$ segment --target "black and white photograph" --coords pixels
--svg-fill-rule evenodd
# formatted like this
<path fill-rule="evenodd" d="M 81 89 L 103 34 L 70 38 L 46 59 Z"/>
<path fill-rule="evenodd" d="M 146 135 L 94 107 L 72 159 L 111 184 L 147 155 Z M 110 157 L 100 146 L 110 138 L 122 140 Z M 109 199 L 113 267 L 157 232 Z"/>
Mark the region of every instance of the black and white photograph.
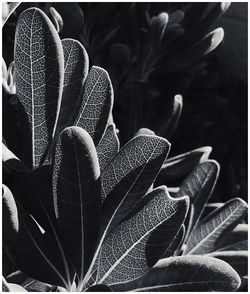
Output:
<path fill-rule="evenodd" d="M 2 292 L 233 292 L 248 292 L 248 2 L 193 2 L 165 1 L 151 2 L 115 2 L 78 2 L 50 1 L 1 2 L 2 18 L 2 111 L 2 201 L 1 205 L 2 231 Z"/>

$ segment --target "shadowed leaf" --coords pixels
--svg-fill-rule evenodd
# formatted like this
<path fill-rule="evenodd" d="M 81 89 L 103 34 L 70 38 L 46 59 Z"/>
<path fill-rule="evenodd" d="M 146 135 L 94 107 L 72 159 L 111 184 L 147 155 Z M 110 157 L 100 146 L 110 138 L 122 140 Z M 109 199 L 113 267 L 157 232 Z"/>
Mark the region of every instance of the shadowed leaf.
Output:
<path fill-rule="evenodd" d="M 247 205 L 242 199 L 237 198 L 229 201 L 219 208 L 214 211 L 199 223 L 194 229 L 190 235 L 187 241 L 186 245 L 185 254 L 189 254 L 202 255 L 214 251 L 217 242 L 237 225 L 242 217 L 246 214 L 247 210 Z"/>
<path fill-rule="evenodd" d="M 126 284 L 127 290 L 140 292 L 144 291 L 155 292 L 162 292 L 160 291 L 173 292 L 177 291 L 180 292 L 196 292 L 231 291 L 236 291 L 240 285 L 240 278 L 233 268 L 223 261 L 211 257 L 197 256 L 182 256 L 180 257 L 173 257 L 160 260 L 152 269 L 139 279 L 127 285 Z M 113 290 L 119 291 L 121 286 L 122 285 L 117 285 Z"/>
<path fill-rule="evenodd" d="M 28 171 L 28 169 L 23 162 L 2 143 L 2 156 L 3 166 L 7 166 L 9 168 L 14 171 L 19 171 L 23 172 L 24 171 Z"/>
<path fill-rule="evenodd" d="M 67 285 L 65 269 L 60 253 L 61 253 L 51 237 L 47 234 L 42 234 L 39 228 L 32 217 L 25 211 L 22 206 L 15 201 L 11 192 L 6 186 L 3 186 L 3 233 L 4 247 L 13 261 L 21 271 L 29 276 L 41 281 L 48 282 L 52 284 L 63 285 Z"/>
<path fill-rule="evenodd" d="M 109 125 L 104 134 L 96 149 L 99 161 L 100 167 L 101 172 L 106 166 L 115 156 L 118 153 L 120 144 L 117 136 L 115 130 L 115 126 L 116 125 L 113 124 Z"/>
<path fill-rule="evenodd" d="M 20 16 L 17 25 L 15 44 L 15 66 L 16 76 L 17 94 L 20 104 L 19 115 L 20 113 L 20 128 L 22 132 L 23 146 L 23 162 L 32 168 L 35 168 L 42 164 L 48 151 L 54 133 L 58 115 L 57 111 L 60 105 L 63 85 L 63 52 L 61 43 L 58 35 L 53 25 L 47 16 L 40 10 L 36 8 L 31 8 L 24 11 Z"/>
<path fill-rule="evenodd" d="M 81 127 L 89 133 L 93 140 L 96 146 L 97 146 L 102 137 L 104 132 L 106 129 L 108 120 L 113 104 L 113 90 L 111 82 L 108 73 L 103 69 L 99 67 L 93 66 L 90 71 L 87 77 L 84 88 L 84 92 L 78 102 L 76 106 L 70 124 L 76 126 Z"/>
<path fill-rule="evenodd" d="M 189 220 L 189 224 L 187 230 L 187 235 L 189 235 L 195 225 L 198 221 L 201 215 L 205 205 L 207 202 L 213 190 L 216 183 L 219 171 L 219 166 L 216 161 L 208 160 L 198 165 L 187 177 L 183 182 L 180 187 L 180 191 L 176 195 L 176 197 L 181 197 L 186 195 L 190 197 L 190 206 L 191 212 Z"/>
<path fill-rule="evenodd" d="M 64 81 L 62 99 L 59 116 L 58 120 L 57 133 L 58 134 L 66 127 L 72 113 L 75 105 L 80 96 L 82 89 L 88 73 L 89 65 L 89 60 L 88 55 L 85 49 L 79 41 L 71 39 L 63 39 L 62 42 L 64 57 Z"/>
<path fill-rule="evenodd" d="M 81 280 L 88 264 L 90 261 L 94 250 L 98 235 L 101 198 L 100 184 L 99 180 L 100 172 L 97 155 L 93 141 L 86 131 L 78 127 L 68 127 L 60 135 L 56 145 L 53 161 L 53 188 L 54 204 L 58 225 L 64 245 L 64 247 L 74 267 Z"/>

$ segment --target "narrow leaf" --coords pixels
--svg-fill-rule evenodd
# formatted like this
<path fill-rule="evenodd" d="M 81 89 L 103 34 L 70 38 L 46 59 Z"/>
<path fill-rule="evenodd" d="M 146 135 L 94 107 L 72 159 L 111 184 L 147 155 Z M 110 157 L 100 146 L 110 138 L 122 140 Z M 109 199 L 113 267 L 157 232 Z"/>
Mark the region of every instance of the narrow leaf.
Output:
<path fill-rule="evenodd" d="M 60 254 L 52 238 L 48 235 L 43 235 L 33 219 L 22 207 L 22 206 L 15 201 L 11 192 L 6 186 L 3 186 L 3 245 L 9 255 L 20 270 L 29 276 L 41 281 L 48 282 L 52 284 L 63 285 L 67 285 L 65 270 Z"/>
<path fill-rule="evenodd" d="M 174 257 L 160 260 L 154 267 L 143 276 L 129 285 L 127 285 L 127 290 L 141 292 L 147 291 L 151 292 L 216 292 L 220 291 L 224 292 L 236 291 L 240 285 L 240 278 L 233 268 L 225 262 L 211 257 L 197 256 L 182 256 L 180 257 Z M 120 290 L 122 285 L 119 285 L 120 287 L 112 287 L 116 292 Z"/>
<path fill-rule="evenodd" d="M 99 67 L 93 66 L 90 71 L 88 75 L 85 83 L 84 92 L 79 102 L 76 106 L 74 112 L 72 119 L 72 125 L 81 127 L 89 133 L 93 140 L 96 146 L 97 146 L 103 135 L 106 129 L 108 120 L 113 104 L 113 90 L 111 82 L 108 73 L 103 69 Z"/>
<path fill-rule="evenodd" d="M 192 218 L 190 218 L 189 225 L 187 232 L 187 236 L 191 232 L 193 228 L 198 221 L 201 215 L 205 205 L 207 202 L 213 190 L 216 183 L 219 171 L 219 166 L 217 162 L 212 160 L 208 160 L 198 165 L 189 175 L 183 182 L 180 187 L 180 191 L 176 195 L 176 197 L 181 197 L 187 195 L 190 199 L 190 208 L 192 211 Z"/>
<path fill-rule="evenodd" d="M 64 57 L 64 81 L 62 98 L 59 116 L 58 120 L 57 133 L 58 134 L 66 127 L 72 113 L 74 109 L 76 103 L 79 98 L 85 81 L 88 73 L 89 67 L 89 60 L 88 55 L 85 49 L 79 41 L 72 39 L 63 39 L 62 42 Z"/>
<path fill-rule="evenodd" d="M 154 181 L 169 151 L 170 145 L 167 140 L 156 136 L 145 136 L 137 136 L 130 141 L 120 150 L 116 156 L 106 167 L 103 172 L 101 177 L 103 205 L 103 212 L 104 216 L 109 222 L 105 232 L 109 231 L 126 216 L 129 211 L 146 193 Z"/>
<path fill-rule="evenodd" d="M 15 44 L 15 67 L 16 73 L 17 95 L 20 102 L 20 128 L 22 132 L 23 144 L 23 161 L 30 167 L 35 168 L 42 164 L 48 151 L 54 133 L 57 120 L 57 111 L 60 106 L 63 83 L 63 52 L 61 43 L 58 35 L 53 25 L 47 16 L 40 10 L 36 8 L 31 8 L 24 11 L 20 16 L 17 25 Z"/>
<path fill-rule="evenodd" d="M 248 239 L 248 224 L 238 224 L 235 228 L 235 229 L 223 236 L 218 242 L 216 246 L 216 250 L 222 251 L 226 251 L 228 250 L 232 251 L 239 250 L 247 250 L 248 246 L 247 247 Z"/>
<path fill-rule="evenodd" d="M 198 164 L 203 162 L 207 160 L 212 150 L 213 149 L 209 146 L 205 146 L 207 147 L 202 147 L 179 155 L 174 157 L 167 158 L 162 167 L 159 175 L 162 179 L 169 180 L 186 175 L 192 171 Z"/>
<path fill-rule="evenodd" d="M 60 135 L 56 145 L 53 161 L 53 185 L 54 205 L 59 229 L 61 234 L 65 249 L 80 279 L 81 280 L 88 264 L 90 261 L 94 250 L 98 235 L 99 221 L 101 198 L 101 192 L 99 178 L 100 172 L 97 155 L 95 149 L 94 143 L 88 133 L 79 127 L 68 127 Z"/>
<path fill-rule="evenodd" d="M 217 209 L 200 222 L 195 228 L 192 232 L 189 237 L 186 245 L 185 254 L 189 254 L 202 255 L 214 251 L 216 244 L 221 237 L 225 235 L 235 227 L 239 222 L 242 217 L 246 214 L 247 210 L 247 205 L 242 199 L 237 198 L 231 200 L 226 203 L 220 208 Z"/>
<path fill-rule="evenodd" d="M 236 272 L 241 276 L 247 276 L 248 274 L 248 251 L 246 250 L 242 251 L 228 251 L 214 252 L 209 254 L 209 256 L 210 256 L 223 260 L 233 267 Z"/>
<path fill-rule="evenodd" d="M 115 126 L 116 125 L 113 124 L 109 125 L 104 134 L 96 149 L 99 161 L 100 167 L 101 172 L 106 166 L 115 156 L 118 153 L 120 144 L 117 136 L 115 130 Z"/>
<path fill-rule="evenodd" d="M 158 255 L 158 259 L 164 254 L 171 244 L 174 237 L 179 230 L 182 223 L 186 215 L 188 207 L 188 198 L 176 199 L 170 197 L 166 188 L 157 189 L 158 194 L 136 214 L 127 220 L 123 222 L 111 232 L 104 242 L 101 248 L 98 260 L 97 273 L 96 281 L 106 284 L 111 285 L 128 282 L 139 277 L 155 263 L 155 256 Z M 150 192 L 155 194 L 155 191 Z"/>

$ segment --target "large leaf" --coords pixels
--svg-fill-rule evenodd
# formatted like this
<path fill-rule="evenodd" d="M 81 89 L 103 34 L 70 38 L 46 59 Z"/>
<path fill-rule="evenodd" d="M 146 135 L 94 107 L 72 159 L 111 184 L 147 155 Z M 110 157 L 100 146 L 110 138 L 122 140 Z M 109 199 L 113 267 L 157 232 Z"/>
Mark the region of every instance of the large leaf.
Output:
<path fill-rule="evenodd" d="M 24 273 L 38 280 L 51 283 L 51 284 L 62 285 L 66 286 L 68 283 L 70 278 L 67 274 L 66 264 L 63 261 L 62 254 L 64 253 L 58 249 L 57 245 L 51 237 L 47 234 L 42 234 L 34 219 L 25 211 L 22 206 L 15 201 L 11 192 L 6 186 L 3 186 L 3 241 L 4 247 L 9 255 L 20 270 Z"/>
<path fill-rule="evenodd" d="M 169 179 L 169 180 L 186 175 L 192 171 L 198 164 L 207 160 L 212 150 L 212 148 L 208 146 L 204 147 L 202 147 L 179 155 L 174 157 L 167 158 L 162 167 L 159 176 L 160 177 L 165 181 Z"/>
<path fill-rule="evenodd" d="M 247 276 L 248 274 L 248 252 L 247 250 L 241 251 L 228 251 L 214 252 L 209 254 L 209 256 L 210 256 L 223 260 L 232 266 L 237 272 L 240 276 Z"/>
<path fill-rule="evenodd" d="M 89 60 L 88 55 L 85 49 L 79 41 L 71 39 L 63 39 L 62 43 L 64 55 L 64 82 L 62 98 L 58 121 L 57 132 L 58 135 L 62 129 L 66 127 L 74 108 L 75 104 L 78 99 L 80 95 L 86 78 L 88 73 L 89 65 Z"/>
<path fill-rule="evenodd" d="M 129 211 L 141 198 L 148 190 L 154 181 L 169 151 L 170 145 L 167 140 L 160 137 L 145 135 L 135 137 L 124 146 L 123 147 L 116 156 L 106 167 L 103 172 L 101 177 L 102 189 L 102 198 L 104 199 L 103 208 L 103 212 L 106 219 L 109 223 L 105 231 L 111 230 Z"/>
<path fill-rule="evenodd" d="M 115 131 L 115 126 L 114 124 L 110 124 L 106 130 L 101 140 L 96 148 L 100 166 L 100 170 L 102 171 L 118 152 L 120 143 Z"/>
<path fill-rule="evenodd" d="M 99 222 L 101 198 L 100 179 L 99 180 L 100 172 L 97 155 L 93 141 L 87 132 L 78 127 L 68 127 L 60 135 L 56 145 L 53 161 L 53 190 L 55 210 L 59 228 L 65 249 L 75 269 L 81 280 L 88 264 L 91 258 L 99 232 Z"/>
<path fill-rule="evenodd" d="M 23 154 L 23 161 L 30 167 L 35 168 L 42 164 L 44 160 L 54 133 L 58 115 L 57 111 L 60 106 L 63 86 L 63 51 L 60 39 L 53 25 L 47 16 L 40 10 L 36 8 L 31 8 L 24 11 L 20 16 L 17 25 L 15 44 L 15 67 L 16 75 L 17 95 L 20 102 L 20 127 L 22 134 L 23 144 L 22 148 Z"/>
<path fill-rule="evenodd" d="M 233 268 L 223 261 L 211 257 L 197 256 L 183 256 L 181 257 L 173 257 L 160 260 L 156 265 L 141 278 L 127 285 L 126 286 L 126 290 L 134 291 L 163 292 L 203 292 L 234 291 L 238 289 L 240 285 L 240 278 Z M 117 291 L 125 290 L 123 285 L 118 285 L 112 288 Z"/>
<path fill-rule="evenodd" d="M 220 208 L 217 209 L 200 222 L 194 229 L 190 235 L 188 239 L 184 253 L 189 254 L 202 255 L 211 252 L 216 248 L 216 244 L 219 240 L 236 226 L 239 222 L 242 217 L 246 214 L 247 210 L 247 204 L 242 200 L 238 198 L 230 200 L 226 203 Z"/>
<path fill-rule="evenodd" d="M 99 67 L 93 66 L 90 71 L 88 75 L 85 83 L 84 92 L 82 96 L 76 106 L 72 117 L 71 124 L 75 126 L 79 126 L 88 132 L 92 138 L 96 146 L 97 146 L 107 126 L 108 119 L 113 105 L 113 90 L 111 82 L 108 73 L 103 69 Z"/>
<path fill-rule="evenodd" d="M 208 160 L 198 165 L 189 175 L 180 186 L 180 191 L 176 195 L 176 197 L 181 197 L 186 195 L 190 197 L 190 214 L 189 223 L 187 231 L 187 236 L 191 232 L 193 228 L 198 221 L 201 215 L 205 205 L 207 202 L 213 190 L 216 183 L 219 172 L 219 166 L 217 162 L 212 160 Z"/>
<path fill-rule="evenodd" d="M 111 232 L 104 242 L 99 253 L 96 282 L 111 285 L 127 282 L 135 279 L 139 277 L 155 263 L 162 255 L 166 254 L 166 250 L 171 246 L 173 239 L 179 230 L 187 212 L 189 202 L 187 196 L 180 199 L 171 198 L 167 191 L 166 186 L 152 191 L 154 195 L 153 199 L 148 203 L 136 214 L 127 220 L 123 222 Z M 156 255 L 158 258 L 155 260 Z"/>

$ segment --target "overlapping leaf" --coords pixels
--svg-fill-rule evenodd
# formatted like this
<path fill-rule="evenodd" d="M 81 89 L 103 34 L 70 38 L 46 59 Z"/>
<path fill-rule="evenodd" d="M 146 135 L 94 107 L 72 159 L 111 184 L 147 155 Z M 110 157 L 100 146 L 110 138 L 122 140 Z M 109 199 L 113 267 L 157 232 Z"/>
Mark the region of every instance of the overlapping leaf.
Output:
<path fill-rule="evenodd" d="M 2 26 L 4 26 L 4 25 L 8 19 L 15 10 L 20 4 L 22 2 L 3 2 L 2 5 Z"/>
<path fill-rule="evenodd" d="M 247 204 L 242 200 L 238 198 L 230 200 L 226 203 L 220 208 L 217 209 L 200 222 L 195 228 L 190 235 L 187 242 L 185 252 L 183 253 L 190 254 L 194 254 L 199 255 L 205 254 L 211 252 L 216 248 L 216 244 L 221 237 L 226 234 L 230 231 L 239 223 L 240 219 L 244 216 L 247 211 Z"/>
<path fill-rule="evenodd" d="M 115 126 L 116 125 L 113 124 L 109 125 L 104 134 L 96 149 L 99 161 L 100 167 L 101 172 L 105 167 L 115 156 L 118 152 L 120 143 L 115 131 Z"/>
<path fill-rule="evenodd" d="M 189 175 L 180 186 L 180 191 L 176 195 L 176 197 L 181 197 L 186 195 L 190 197 L 190 214 L 189 225 L 187 233 L 189 235 L 195 225 L 198 221 L 201 215 L 205 205 L 207 202 L 211 194 L 216 183 L 219 171 L 219 166 L 217 162 L 212 160 L 208 160 L 198 165 Z"/>
<path fill-rule="evenodd" d="M 53 284 L 62 285 L 67 285 L 69 279 L 70 279 L 66 272 L 67 271 L 61 255 L 62 251 L 58 250 L 57 244 L 54 241 L 48 234 L 42 234 L 39 228 L 32 217 L 24 210 L 20 204 L 16 203 L 10 190 L 5 186 L 3 186 L 3 234 L 4 246 L 8 254 L 13 260 L 19 269 L 27 275 L 39 280 Z"/>
<path fill-rule="evenodd" d="M 106 167 L 103 172 L 101 177 L 103 205 L 103 212 L 106 219 L 109 223 L 106 231 L 111 229 L 122 220 L 132 207 L 144 196 L 154 181 L 169 151 L 170 145 L 167 140 L 156 136 L 148 136 L 144 135 L 135 137 L 124 146 L 110 163 Z"/>
<path fill-rule="evenodd" d="M 83 85 L 87 76 L 89 67 L 89 60 L 88 55 L 85 49 L 78 40 L 70 39 L 63 39 L 62 43 L 64 55 L 64 81 L 62 98 L 59 117 L 58 119 L 57 134 L 59 134 L 62 129 L 66 127 L 72 113 L 75 105 L 83 89 Z"/>
<path fill-rule="evenodd" d="M 170 248 L 173 239 L 179 230 L 187 212 L 189 202 L 187 196 L 180 199 L 171 198 L 168 193 L 166 187 L 162 187 L 152 191 L 154 195 L 153 199 L 144 206 L 135 215 L 123 222 L 111 232 L 104 242 L 99 253 L 96 282 L 110 285 L 127 282 L 136 279 L 152 266 L 152 262 L 156 254 L 160 259 L 160 255 L 166 254 L 166 249 Z"/>
<path fill-rule="evenodd" d="M 113 90 L 111 82 L 108 73 L 103 69 L 97 66 L 93 66 L 90 71 L 88 75 L 85 83 L 84 92 L 79 102 L 76 106 L 71 121 L 71 125 L 78 126 L 82 128 L 88 132 L 92 138 L 96 146 L 97 146 L 102 137 L 105 130 L 107 126 L 108 119 L 113 105 Z"/>
<path fill-rule="evenodd" d="M 233 268 L 225 262 L 211 257 L 197 256 L 184 256 L 180 257 L 173 257 L 160 260 L 151 270 L 142 277 L 129 284 L 125 285 L 126 289 L 127 290 L 139 292 L 191 292 L 236 291 L 240 285 L 240 278 Z M 111 286 L 115 291 L 125 290 L 123 285 Z"/>
<path fill-rule="evenodd" d="M 242 250 L 240 251 L 223 251 L 210 253 L 209 256 L 210 256 L 223 260 L 232 266 L 242 278 L 242 276 L 247 276 L 248 274 L 248 251 L 246 250 Z"/>
<path fill-rule="evenodd" d="M 19 171 L 23 172 L 24 171 L 28 171 L 28 169 L 22 161 L 12 152 L 2 143 L 2 156 L 3 166 L 5 166 L 15 171 Z"/>
<path fill-rule="evenodd" d="M 36 8 L 31 8 L 24 11 L 20 16 L 17 25 L 15 44 L 15 69 L 16 75 L 17 95 L 20 102 L 20 128 L 22 132 L 23 146 L 23 161 L 30 167 L 35 168 L 42 164 L 44 160 L 54 133 L 58 115 L 57 111 L 60 105 L 63 86 L 63 51 L 60 39 L 53 25 L 47 16 L 40 10 Z"/>
<path fill-rule="evenodd" d="M 198 164 L 207 160 L 212 150 L 212 148 L 208 146 L 204 147 L 202 147 L 176 156 L 174 157 L 167 158 L 162 167 L 159 176 L 163 179 L 173 179 L 187 174 L 191 172 Z"/>
<path fill-rule="evenodd" d="M 60 135 L 56 145 L 53 163 L 53 190 L 55 211 L 59 228 L 65 249 L 75 269 L 81 280 L 94 250 L 98 235 L 101 198 L 101 192 L 99 179 L 100 173 L 97 156 L 94 144 L 91 138 L 86 131 L 78 127 L 68 127 Z"/>

